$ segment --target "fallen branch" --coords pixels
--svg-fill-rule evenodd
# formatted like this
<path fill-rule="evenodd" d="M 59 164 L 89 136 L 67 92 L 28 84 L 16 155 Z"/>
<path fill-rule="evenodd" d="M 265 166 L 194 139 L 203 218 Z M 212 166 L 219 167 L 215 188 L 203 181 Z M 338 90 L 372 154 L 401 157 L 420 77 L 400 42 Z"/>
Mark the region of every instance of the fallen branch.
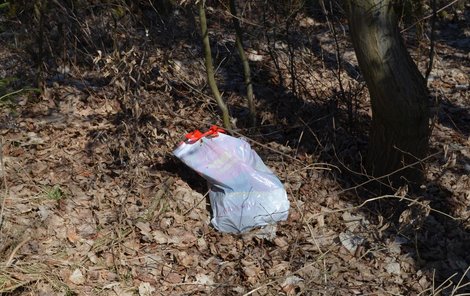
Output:
<path fill-rule="evenodd" d="M 315 218 L 319 215 L 330 214 L 349 211 L 356 210 L 362 207 L 368 203 L 382 199 L 393 198 L 400 200 L 404 200 L 409 201 L 413 204 L 417 204 L 423 207 L 429 207 L 430 211 L 436 212 L 453 220 L 462 220 L 462 218 L 458 218 L 438 210 L 432 208 L 428 205 L 421 202 L 415 199 L 410 198 L 402 196 L 394 195 L 385 195 L 381 196 L 368 199 L 363 202 L 359 205 L 341 209 L 332 210 L 327 212 L 323 212 L 313 216 L 309 219 L 309 221 Z"/>

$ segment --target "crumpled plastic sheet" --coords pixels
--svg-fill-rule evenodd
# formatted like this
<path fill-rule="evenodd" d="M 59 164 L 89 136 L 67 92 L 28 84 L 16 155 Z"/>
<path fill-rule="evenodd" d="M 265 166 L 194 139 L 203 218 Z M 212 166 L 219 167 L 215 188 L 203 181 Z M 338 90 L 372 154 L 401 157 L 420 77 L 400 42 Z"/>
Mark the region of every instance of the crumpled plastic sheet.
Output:
<path fill-rule="evenodd" d="M 218 231 L 232 233 L 242 233 L 259 226 L 263 226 L 287 219 L 290 205 L 283 185 L 273 172 L 266 166 L 258 155 L 245 140 L 220 133 L 214 136 L 203 137 L 194 142 L 184 141 L 172 153 L 189 167 L 197 172 L 208 181 L 209 189 L 209 195 L 212 211 L 211 223 Z"/>

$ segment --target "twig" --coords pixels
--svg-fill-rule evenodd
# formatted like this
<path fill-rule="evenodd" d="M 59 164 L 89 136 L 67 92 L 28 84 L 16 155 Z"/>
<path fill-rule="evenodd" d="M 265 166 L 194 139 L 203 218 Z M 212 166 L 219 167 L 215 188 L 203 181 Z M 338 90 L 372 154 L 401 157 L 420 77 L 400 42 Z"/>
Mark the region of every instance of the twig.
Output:
<path fill-rule="evenodd" d="M 315 139 L 318 145 L 323 149 L 324 149 L 324 147 L 319 140 L 317 136 L 314 132 L 303 119 L 299 117 L 299 119 L 303 124 L 308 129 Z"/>
<path fill-rule="evenodd" d="M 293 96 L 298 96 L 297 85 L 299 83 L 296 70 L 296 64 L 295 57 L 296 59 L 295 48 L 293 44 L 290 31 L 291 26 L 291 22 L 294 22 L 297 16 L 303 8 L 303 4 L 290 11 L 285 22 L 285 32 L 287 44 L 288 56 L 288 63 L 289 61 L 288 69 L 291 79 L 291 87 Z"/>
<path fill-rule="evenodd" d="M 248 24 L 259 28 L 263 28 L 263 25 L 261 24 L 256 23 L 251 20 L 247 19 L 249 18 L 244 18 L 243 16 L 239 16 L 232 13 L 229 8 L 224 1 L 220 1 L 220 0 L 218 2 L 221 6 L 225 8 L 222 12 L 226 15 L 231 18 L 236 18 L 239 22 Z"/>
<path fill-rule="evenodd" d="M 215 101 L 216 104 L 216 102 L 214 98 L 204 93 L 202 89 L 201 90 L 191 85 L 191 83 L 185 80 L 181 77 L 177 75 L 176 74 L 176 78 L 181 82 L 187 87 L 188 87 L 190 91 L 194 91 L 195 92 L 201 96 L 206 98 L 210 100 L 211 101 Z M 204 84 L 204 88 L 205 86 L 207 84 Z M 202 99 L 201 100 L 202 102 Z"/>
<path fill-rule="evenodd" d="M 284 84 L 284 80 L 279 62 L 275 53 L 271 45 L 271 41 L 269 37 L 268 26 L 267 18 L 266 15 L 268 8 L 268 4 L 270 1 L 265 0 L 264 3 L 263 15 L 263 19 L 264 37 L 266 38 L 268 54 L 270 55 L 272 61 L 273 61 L 278 77 L 280 87 L 283 88 L 285 83 Z M 274 26 L 273 33 L 274 37 L 276 37 L 276 26 Z M 276 17 L 275 17 L 274 18 L 275 23 L 277 19 Z"/>
<path fill-rule="evenodd" d="M 316 165 L 334 166 L 326 163 L 313 163 L 315 164 L 310 164 L 305 166 L 305 167 L 292 171 L 287 174 L 288 176 L 297 174 L 298 172 L 311 169 L 318 170 L 324 170 L 329 171 L 333 170 L 329 167 L 325 167 L 319 166 Z M 341 174 L 341 170 L 339 168 L 335 167 L 340 172 Z"/>
<path fill-rule="evenodd" d="M 468 282 L 462 285 L 461 285 L 463 280 L 466 276 L 466 275 L 470 270 L 470 265 L 465 271 L 461 277 L 459 281 L 456 286 L 452 289 L 452 294 L 450 295 L 456 295 L 453 293 L 456 293 L 459 289 L 469 285 L 470 283 L 468 283 Z M 466 294 L 462 294 L 460 295 L 464 295 Z M 468 295 L 470 295 L 469 293 Z"/>
<path fill-rule="evenodd" d="M 432 290 L 432 294 L 430 295 L 439 295 L 441 291 L 443 291 L 452 285 L 453 282 L 450 280 L 458 274 L 456 273 L 455 273 L 449 277 L 436 288 L 434 288 L 435 282 L 435 269 L 433 272 L 433 285 L 430 289 Z M 418 294 L 421 295 L 421 294 L 422 293 Z"/>
<path fill-rule="evenodd" d="M 36 88 L 23 88 L 0 96 L 0 101 L 8 97 L 13 95 L 18 94 L 24 91 L 33 91 L 40 92 L 40 89 Z"/>
<path fill-rule="evenodd" d="M 436 153 L 429 155 L 426 157 L 417 161 L 407 165 L 392 172 L 381 176 L 372 178 L 357 185 L 343 190 L 338 193 L 339 194 L 352 190 L 354 190 L 374 181 L 378 181 L 381 179 L 389 177 L 401 171 L 414 166 L 423 162 L 441 153 L 442 152 L 436 152 Z"/>
<path fill-rule="evenodd" d="M 324 14 L 327 21 L 328 26 L 330 30 L 333 33 L 333 37 L 335 45 L 335 56 L 337 65 L 336 72 L 332 71 L 337 80 L 340 91 L 340 96 L 343 101 L 343 103 L 347 105 L 348 113 L 349 128 L 352 128 L 353 119 L 352 98 L 351 96 L 348 101 L 343 83 L 343 81 L 341 77 L 343 68 L 342 66 L 341 57 L 340 47 L 339 43 L 336 29 L 334 21 L 331 21 L 329 17 L 330 13 L 334 17 L 333 12 L 332 1 L 329 1 L 330 7 L 330 12 L 326 8 L 323 0 L 320 3 Z"/>
<path fill-rule="evenodd" d="M 240 58 L 243 67 L 244 83 L 246 88 L 248 105 L 249 109 L 250 121 L 251 126 L 256 126 L 256 113 L 254 99 L 253 85 L 251 77 L 251 71 L 248 59 L 245 53 L 243 41 L 243 32 L 238 18 L 237 17 L 237 10 L 235 0 L 229 0 L 230 11 L 232 15 L 232 19 L 236 34 L 236 45 Z"/>
<path fill-rule="evenodd" d="M 252 294 L 261 289 L 267 286 L 277 282 L 279 279 L 286 278 L 290 276 L 294 275 L 302 271 L 303 270 L 308 268 L 316 264 L 317 262 L 318 261 L 324 258 L 330 251 L 329 250 L 325 252 L 324 252 L 314 260 L 315 261 L 302 267 L 297 270 L 292 272 L 288 274 L 271 281 L 261 285 L 254 289 L 244 294 L 243 295 L 243 296 L 247 296 Z"/>
<path fill-rule="evenodd" d="M 431 30 L 430 43 L 429 62 L 425 75 L 425 80 L 428 81 L 431 72 L 433 67 L 434 54 L 435 44 L 435 29 L 437 17 L 436 4 L 436 0 L 431 0 L 431 2 L 433 13 L 431 23 Z"/>
<path fill-rule="evenodd" d="M 14 248 L 5 264 L 5 267 L 9 267 L 13 261 L 14 257 L 20 248 L 28 242 L 28 241 L 32 238 L 28 237 L 21 242 Z"/>
<path fill-rule="evenodd" d="M 277 150 L 259 142 L 233 129 L 225 129 L 228 131 L 236 135 L 241 136 L 253 143 L 259 146 L 271 151 L 275 153 L 286 157 L 292 160 L 300 163 L 305 164 L 305 162 L 297 158 L 290 155 Z M 172 112 L 172 116 L 177 117 L 182 121 L 186 121 L 191 123 L 195 123 L 195 122 L 209 126 L 211 126 L 213 123 L 208 122 L 204 121 L 200 121 L 193 119 L 189 119 L 178 114 Z M 330 167 L 336 169 L 339 171 L 341 170 L 336 166 L 332 164 L 324 163 L 316 163 L 318 164 Z M 168 107 L 167 109 L 170 113 L 171 110 Z M 327 168 L 322 167 L 318 169 L 325 169 Z M 173 144 L 176 145 L 176 142 Z"/>
<path fill-rule="evenodd" d="M 346 208 L 333 210 L 327 212 L 323 212 L 320 214 L 329 214 L 341 212 L 350 211 L 358 209 L 370 202 L 383 199 L 392 198 L 409 201 L 414 204 L 418 204 L 423 207 L 429 207 L 431 211 L 438 213 L 449 218 L 453 220 L 462 220 L 462 218 L 458 218 L 438 210 L 432 208 L 428 206 L 428 205 L 414 199 L 406 197 L 395 195 L 382 195 L 384 196 L 380 196 L 368 199 L 363 202 L 359 205 Z M 317 216 L 313 215 L 312 218 Z"/>
<path fill-rule="evenodd" d="M 216 283 L 212 284 L 195 282 L 188 282 L 184 283 L 168 284 L 165 284 L 165 286 L 175 287 L 188 286 L 196 286 L 213 287 L 236 287 L 236 285 L 226 284 Z"/>
<path fill-rule="evenodd" d="M 297 157 L 298 153 L 298 150 L 300 146 L 300 144 L 302 140 L 304 133 L 304 129 L 302 129 L 301 133 L 297 142 L 297 146 L 295 150 L 294 156 Z"/>
<path fill-rule="evenodd" d="M 3 218 L 4 210 L 6 203 L 6 199 L 8 195 L 8 186 L 6 176 L 6 172 L 4 163 L 3 152 L 3 145 L 4 141 L 3 136 L 0 140 L 0 173 L 3 174 L 4 192 L 4 194 L 0 208 L 0 237 L 3 223 Z"/>
<path fill-rule="evenodd" d="M 358 172 L 351 169 L 345 164 L 342 161 L 338 156 L 336 152 L 335 146 L 331 147 L 333 148 L 334 155 L 336 159 L 339 163 L 342 166 L 349 172 L 356 175 L 369 178 L 369 180 L 373 177 L 365 173 Z M 376 178 L 375 180 L 385 187 L 389 187 L 390 189 L 394 190 L 397 188 L 393 188 L 390 184 L 386 184 L 386 183 Z M 363 167 L 362 164 L 362 158 L 361 161 L 361 167 Z M 345 190 L 349 190 L 349 187 L 348 189 Z"/>
<path fill-rule="evenodd" d="M 433 13 L 426 16 L 417 21 L 408 27 L 400 31 L 400 33 L 405 33 L 403 32 L 407 31 L 415 26 L 422 21 L 423 21 L 433 16 L 434 15 L 434 11 Z M 451 2 L 442 7 L 436 11 L 436 14 L 445 9 L 451 6 L 460 0 L 455 0 Z"/>
<path fill-rule="evenodd" d="M 35 281 L 34 279 L 27 279 L 29 280 L 22 281 L 17 283 L 17 284 L 11 286 L 3 287 L 3 285 L 0 289 L 0 293 L 6 293 L 12 292 L 19 288 Z M 1 294 L 3 295 L 5 294 Z"/>
<path fill-rule="evenodd" d="M 197 207 L 198 207 L 200 203 L 204 200 L 205 200 L 205 199 L 210 191 L 208 190 L 200 200 L 192 207 L 186 211 L 183 215 L 184 216 L 185 216 L 191 211 Z"/>
<path fill-rule="evenodd" d="M 315 245 L 319 252 L 319 253 L 323 255 L 324 253 L 321 249 L 316 239 L 315 238 L 314 232 L 310 223 L 306 223 L 307 226 L 310 233 L 312 239 Z M 323 266 L 325 271 L 324 272 L 324 284 L 326 285 L 328 281 L 327 277 L 326 266 L 326 262 L 324 258 L 323 259 Z"/>
<path fill-rule="evenodd" d="M 228 130 L 231 132 L 237 135 L 242 136 L 257 145 L 267 149 L 271 151 L 286 157 L 297 162 L 304 164 L 304 161 L 301 160 L 297 158 L 282 152 L 272 148 L 253 139 L 248 137 L 245 135 L 238 132 L 234 130 Z M 331 164 L 321 163 L 324 165 L 330 166 L 339 170 L 340 169 L 336 166 Z"/>

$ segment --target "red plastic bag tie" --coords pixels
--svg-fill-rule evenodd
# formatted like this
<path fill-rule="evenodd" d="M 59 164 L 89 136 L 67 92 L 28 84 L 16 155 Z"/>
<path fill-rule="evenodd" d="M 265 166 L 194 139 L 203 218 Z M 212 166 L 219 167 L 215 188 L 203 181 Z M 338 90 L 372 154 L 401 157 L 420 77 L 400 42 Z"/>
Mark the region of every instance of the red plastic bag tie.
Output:
<path fill-rule="evenodd" d="M 193 143 L 199 140 L 204 137 L 217 137 L 219 133 L 225 133 L 225 130 L 215 125 L 212 125 L 208 131 L 202 134 L 199 130 L 195 130 L 185 135 L 185 138 L 191 143 Z"/>

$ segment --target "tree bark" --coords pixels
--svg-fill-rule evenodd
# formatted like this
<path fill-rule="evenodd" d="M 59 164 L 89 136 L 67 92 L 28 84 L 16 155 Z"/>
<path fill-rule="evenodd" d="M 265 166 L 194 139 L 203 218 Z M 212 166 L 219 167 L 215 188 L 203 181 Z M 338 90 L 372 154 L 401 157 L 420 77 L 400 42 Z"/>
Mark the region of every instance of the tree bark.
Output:
<path fill-rule="evenodd" d="M 204 0 L 200 0 L 197 5 L 198 5 L 199 16 L 200 20 L 200 24 L 205 61 L 206 73 L 209 85 L 217 103 L 222 113 L 224 127 L 229 130 L 231 129 L 231 125 L 230 118 L 227 106 L 223 100 L 216 83 L 212 58 L 210 45 L 208 32 L 206 15 L 205 13 Z"/>
<path fill-rule="evenodd" d="M 372 123 L 369 136 L 369 149 L 366 161 L 366 167 L 369 174 L 378 177 L 397 172 L 391 175 L 390 179 L 395 186 L 406 180 L 416 184 L 422 181 L 424 168 L 422 163 L 411 166 L 425 157 L 428 151 L 428 145 L 430 133 L 429 120 L 430 112 L 429 95 L 425 80 L 407 51 L 399 31 L 398 21 L 391 0 L 347 0 L 346 10 L 348 15 L 351 39 L 355 50 L 361 72 L 367 84 L 371 98 L 372 116 Z"/>

